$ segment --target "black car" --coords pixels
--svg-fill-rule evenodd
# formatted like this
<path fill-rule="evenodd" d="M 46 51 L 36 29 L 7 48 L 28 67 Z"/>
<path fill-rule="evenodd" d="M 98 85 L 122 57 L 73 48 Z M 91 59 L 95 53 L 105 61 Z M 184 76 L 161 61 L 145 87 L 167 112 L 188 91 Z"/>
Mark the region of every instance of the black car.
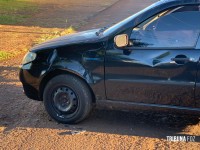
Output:
<path fill-rule="evenodd" d="M 200 110 L 200 0 L 161 0 L 111 27 L 81 32 L 57 38 L 36 46 L 31 49 L 24 58 L 22 64 L 20 71 L 20 79 L 23 85 L 25 94 L 30 98 L 36 100 L 43 101 L 46 109 L 50 116 L 60 123 L 77 123 L 87 117 L 94 104 L 105 106 L 112 109 L 141 109 L 162 110 L 183 112 L 199 114 Z"/>

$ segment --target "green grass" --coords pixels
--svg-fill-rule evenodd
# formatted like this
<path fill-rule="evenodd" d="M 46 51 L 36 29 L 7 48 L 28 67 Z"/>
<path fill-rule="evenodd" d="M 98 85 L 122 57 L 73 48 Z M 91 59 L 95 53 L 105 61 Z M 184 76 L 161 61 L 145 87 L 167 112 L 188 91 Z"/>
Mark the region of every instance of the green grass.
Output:
<path fill-rule="evenodd" d="M 26 0 L 0 0 L 0 24 L 15 24 L 23 22 L 28 18 L 35 12 L 37 11 L 37 5 L 33 3 Z"/>
<path fill-rule="evenodd" d="M 0 51 L 0 61 L 3 60 L 10 58 L 12 55 L 12 54 L 4 51 Z"/>
<path fill-rule="evenodd" d="M 8 52 L 0 50 L 0 61 L 9 59 L 13 58 L 18 55 L 24 53 L 28 51 L 28 49 L 26 48 L 21 50 L 15 51 L 10 51 Z"/>
<path fill-rule="evenodd" d="M 26 18 L 29 18 L 27 16 L 19 15 L 8 15 L 2 14 L 4 15 L 0 15 L 0 24 L 13 24 L 11 25 L 19 23 L 24 22 Z"/>

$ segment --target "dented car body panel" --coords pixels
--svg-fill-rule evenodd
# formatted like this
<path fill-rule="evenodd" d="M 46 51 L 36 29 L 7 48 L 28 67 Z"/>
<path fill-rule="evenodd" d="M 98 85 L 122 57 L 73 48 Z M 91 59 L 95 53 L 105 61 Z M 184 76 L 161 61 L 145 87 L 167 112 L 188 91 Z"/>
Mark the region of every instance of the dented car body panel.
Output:
<path fill-rule="evenodd" d="M 105 53 L 104 42 L 100 42 L 96 43 L 90 43 L 78 45 L 71 45 L 67 47 L 67 51 L 65 50 L 65 46 L 57 48 L 57 49 L 47 51 L 45 50 L 37 54 L 41 57 L 46 59 L 44 60 L 40 59 L 35 61 L 30 64 L 29 64 L 22 66 L 21 74 L 21 78 L 23 78 L 24 83 L 28 83 L 32 86 L 39 91 L 40 91 L 41 85 L 44 79 L 55 72 L 60 71 L 66 71 L 66 72 L 74 74 L 85 80 L 91 87 L 95 93 L 100 93 L 95 96 L 103 99 L 107 98 L 105 96 L 104 86 L 104 59 Z M 42 99 L 42 97 L 39 97 L 35 99 Z M 46 56 L 51 57 L 49 58 L 45 58 Z"/>
<path fill-rule="evenodd" d="M 115 36 L 121 34 L 125 33 L 130 36 L 132 29 L 154 15 L 168 9 L 185 5 L 189 5 L 200 4 L 200 0 L 164 0 L 157 3 L 117 24 L 107 29 L 101 31 L 98 29 L 81 32 L 54 39 L 34 47 L 29 51 L 37 54 L 36 59 L 28 64 L 23 64 L 20 70 L 20 80 L 22 81 L 25 93 L 29 98 L 37 100 L 42 100 L 43 91 L 46 84 L 51 78 L 61 73 L 69 73 L 78 76 L 86 82 L 94 95 L 96 103 L 103 103 L 108 106 L 114 105 L 118 108 L 121 106 L 133 105 L 137 107 L 141 106 L 147 108 L 147 106 L 154 108 L 162 108 L 193 110 L 191 111 L 200 112 L 200 66 L 199 62 L 200 54 L 200 37 L 194 47 L 179 49 L 164 48 L 159 50 L 157 49 L 145 49 L 128 47 L 123 49 L 115 47 L 114 40 Z M 179 58 L 186 59 L 183 63 L 179 61 Z"/>

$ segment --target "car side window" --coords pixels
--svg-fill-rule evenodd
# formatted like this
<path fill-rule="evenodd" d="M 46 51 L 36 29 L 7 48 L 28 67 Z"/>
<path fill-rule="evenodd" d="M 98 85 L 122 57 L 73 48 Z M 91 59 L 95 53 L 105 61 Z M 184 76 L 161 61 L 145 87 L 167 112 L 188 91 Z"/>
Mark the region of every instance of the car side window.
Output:
<path fill-rule="evenodd" d="M 181 6 L 177 8 L 173 9 L 167 10 L 150 18 L 134 28 L 130 37 L 130 46 L 138 48 L 184 48 L 195 47 L 200 33 L 200 5 L 190 6 L 192 5 L 188 6 Z"/>

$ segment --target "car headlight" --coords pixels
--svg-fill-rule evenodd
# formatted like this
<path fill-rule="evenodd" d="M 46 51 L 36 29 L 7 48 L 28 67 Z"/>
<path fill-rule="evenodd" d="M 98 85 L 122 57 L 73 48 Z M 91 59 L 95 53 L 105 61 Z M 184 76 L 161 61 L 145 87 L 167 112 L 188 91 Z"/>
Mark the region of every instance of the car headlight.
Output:
<path fill-rule="evenodd" d="M 24 56 L 22 63 L 22 65 L 29 63 L 35 60 L 37 55 L 35 54 L 37 53 L 29 52 Z"/>

